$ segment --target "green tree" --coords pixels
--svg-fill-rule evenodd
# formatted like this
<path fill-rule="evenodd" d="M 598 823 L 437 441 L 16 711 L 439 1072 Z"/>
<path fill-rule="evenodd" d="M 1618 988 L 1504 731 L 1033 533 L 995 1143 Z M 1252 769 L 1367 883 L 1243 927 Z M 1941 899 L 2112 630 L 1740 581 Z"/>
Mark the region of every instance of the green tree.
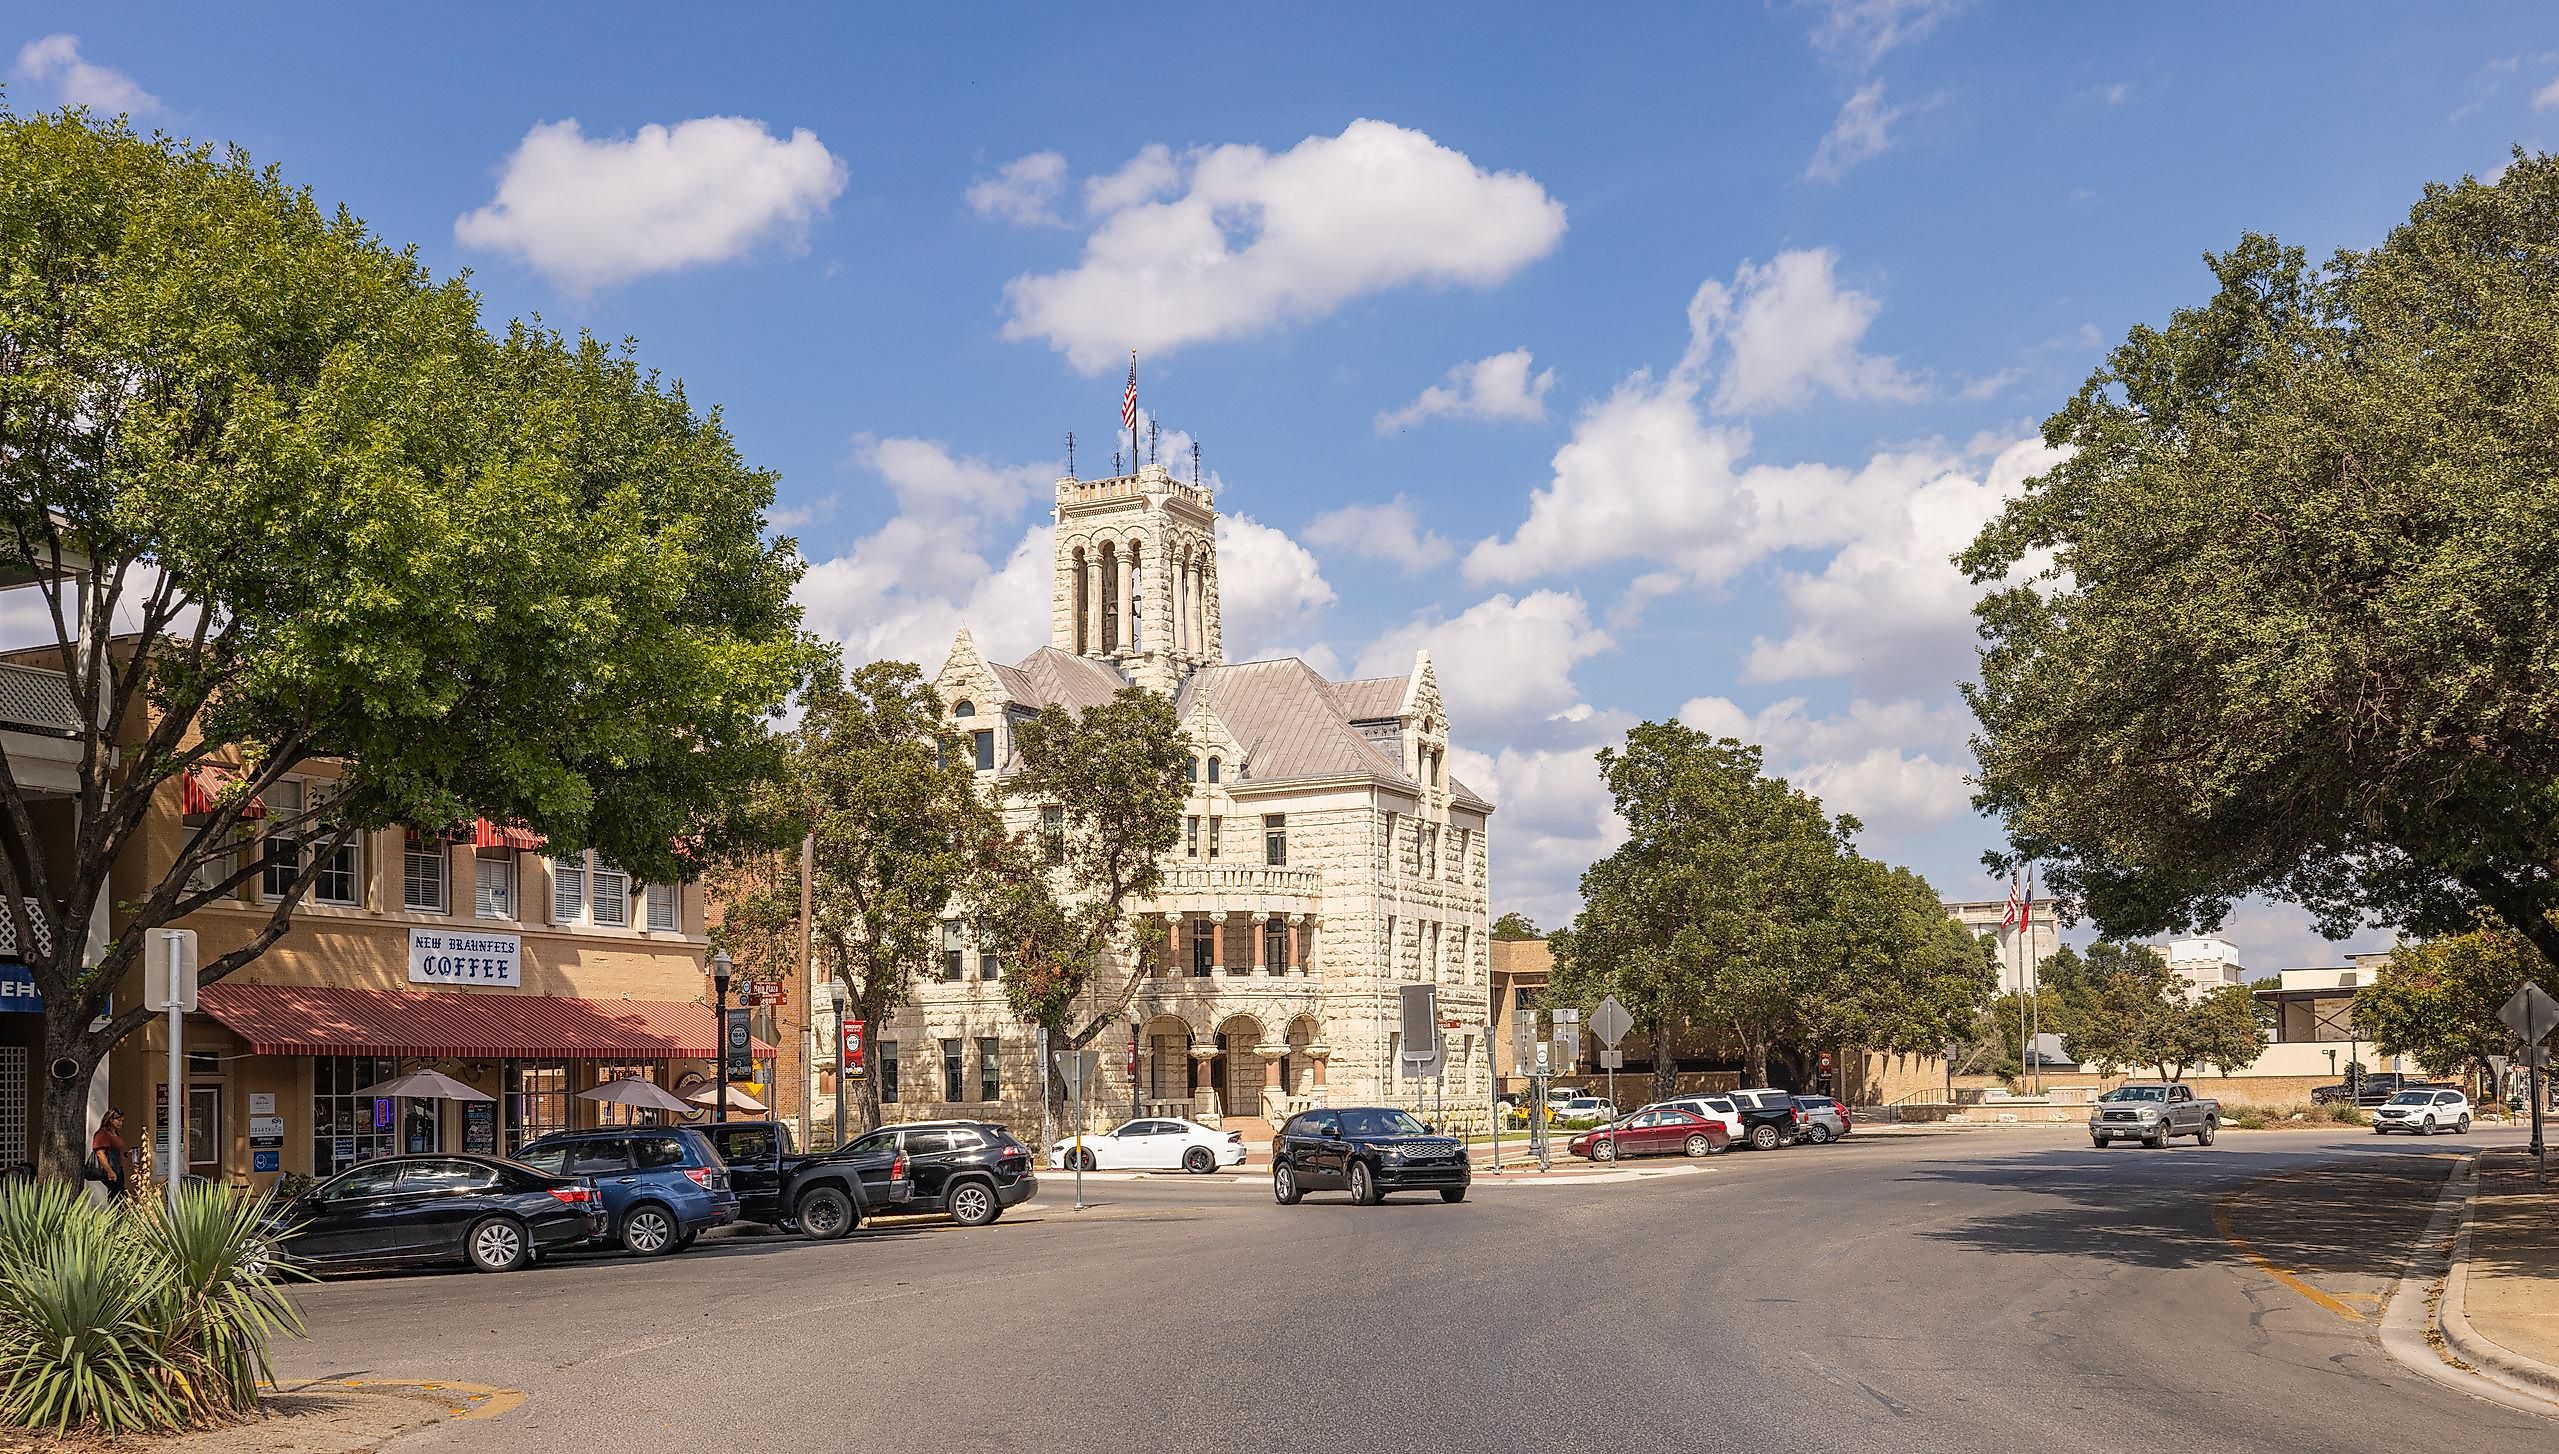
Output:
<path fill-rule="evenodd" d="M 127 998 L 105 1010 L 150 931 L 229 895 L 262 867 L 240 844 L 252 802 L 285 776 L 324 762 L 341 770 L 336 793 L 264 820 L 272 843 L 300 839 L 292 874 L 247 940 L 201 966 L 208 983 L 249 964 L 288 930 L 321 865 L 356 832 L 401 823 L 438 828 L 477 816 L 528 823 L 563 848 L 594 847 L 641 877 L 677 876 L 676 839 L 717 840 L 717 804 L 771 768 L 767 714 L 784 700 L 806 656 L 790 595 L 800 567 L 791 543 L 763 538 L 773 479 L 743 464 L 721 426 L 619 351 L 520 325 L 498 339 L 481 330 L 475 298 L 249 161 L 71 115 L 0 115 L 0 578 L 18 586 L 44 644 L 21 653 L 70 748 L 63 779 L 0 758 L 0 905 L 45 1003 L 43 1169 L 73 1177 L 87 1138 L 78 1086 L 147 1012 Z M 174 781 L 211 762 L 241 769 L 165 858 L 142 848 Z"/>
<path fill-rule="evenodd" d="M 2300 251 L 2255 234 L 2209 262 L 2220 286 L 2209 302 L 2132 332 L 2043 431 L 2060 456 L 1958 558 L 1976 582 L 1995 587 L 1976 608 L 1986 646 L 1970 701 L 1981 723 L 1979 804 L 2003 820 L 2014 856 L 2042 860 L 2056 896 L 2078 900 L 2110 935 L 2215 925 L 2238 897 L 2265 893 L 2305 904 L 2331 935 L 2365 922 L 2454 934 L 2489 908 L 2559 966 L 2559 790 L 2559 673 L 2559 440 L 2546 423 L 2559 388 L 2559 157 L 2518 153 L 2497 181 L 2428 186 L 2406 221 L 2377 246 L 2311 268 Z"/>
<path fill-rule="evenodd" d="M 801 841 L 807 844 L 809 946 L 828 980 L 845 986 L 848 1013 L 870 1046 L 884 1017 L 908 999 L 918 967 L 937 961 L 945 916 L 956 912 L 1000 823 L 992 805 L 977 792 L 964 739 L 944 722 L 944 703 L 916 665 L 884 660 L 846 672 L 831 663 L 812 681 L 799 725 L 784 737 L 780 770 L 752 808 L 772 846 L 736 855 L 717 875 L 725 913 L 714 939 L 745 965 L 799 963 L 801 929 Z M 879 1089 L 867 1076 L 851 1092 L 863 1131 L 880 1125 Z"/>
<path fill-rule="evenodd" d="M 1772 1051 L 1848 1044 L 1935 1051 L 1962 1034 L 1992 982 L 1986 950 L 1947 918 L 1926 881 L 1854 853 L 1855 819 L 1827 817 L 1817 801 L 1762 773 L 1759 749 L 1731 739 L 1716 740 L 1678 723 L 1643 723 L 1598 757 L 1629 838 L 1583 876 L 1584 907 L 1570 931 L 1555 936 L 1557 968 L 1548 998 L 1587 1005 L 1613 992 L 1656 1048 L 1656 1095 L 1671 1090 L 1669 1044 L 1682 1026 L 1726 1035 L 1741 1051 L 1754 1080 L 1765 1083 Z"/>
<path fill-rule="evenodd" d="M 1507 912 L 1496 919 L 1490 927 L 1490 937 L 1497 941 L 1515 941 L 1534 940 L 1544 936 L 1532 920 L 1516 912 Z"/>
<path fill-rule="evenodd" d="M 2541 959 L 2527 940 L 2490 918 L 2471 931 L 2399 947 L 2373 983 L 2357 991 L 2351 1007 L 2352 1024 L 2385 1055 L 2408 1055 L 2434 1074 L 2446 1075 L 2469 1069 L 2485 1075 L 2487 1056 L 2511 1053 L 2517 1041 L 2497 1013 L 2523 983 L 2541 973 Z"/>
<path fill-rule="evenodd" d="M 2044 968 L 2044 979 L 2060 1006 L 2064 1048 L 2079 1062 L 2108 1068 L 2154 1067 L 2165 1080 L 2180 1080 L 2189 1071 L 2209 1064 L 2227 1074 L 2254 1064 L 2268 1041 L 2268 1031 L 2246 986 L 2224 985 L 2193 999 L 2156 948 L 2099 942 L 2084 959 L 2065 945 Z"/>
<path fill-rule="evenodd" d="M 1130 906 L 1154 895 L 1161 883 L 1161 862 L 1179 840 L 1193 750 L 1168 699 L 1131 686 L 1107 702 L 1075 712 L 1051 707 L 1013 730 L 1022 768 L 1001 785 L 1008 806 L 1034 821 L 1028 832 L 994 836 L 976 895 L 989 934 L 1004 948 L 1006 996 L 1017 1017 L 1048 1032 L 1053 1054 L 1079 1051 L 1119 1019 L 1163 948 L 1161 927 L 1131 921 Z M 1051 1112 L 1062 1106 L 1063 1089 L 1051 1080 Z"/>

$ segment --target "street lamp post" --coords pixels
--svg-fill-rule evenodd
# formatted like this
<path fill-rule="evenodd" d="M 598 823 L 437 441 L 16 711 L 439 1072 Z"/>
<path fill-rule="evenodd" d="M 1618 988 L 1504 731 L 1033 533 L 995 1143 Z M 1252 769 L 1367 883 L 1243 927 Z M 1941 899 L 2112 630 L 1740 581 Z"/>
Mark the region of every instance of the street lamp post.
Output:
<path fill-rule="evenodd" d="M 846 1143 L 846 1103 L 850 1090 L 844 1054 L 845 1040 L 845 1022 L 848 1000 L 845 984 L 839 979 L 829 983 L 834 1015 L 836 1048 L 835 1143 L 840 1148 Z"/>
<path fill-rule="evenodd" d="M 728 1033 L 727 998 L 734 962 L 726 949 L 714 953 L 710 962 L 715 991 L 716 1049 L 714 1123 L 724 1123 L 726 1119 L 726 1087 L 728 1083 Z"/>

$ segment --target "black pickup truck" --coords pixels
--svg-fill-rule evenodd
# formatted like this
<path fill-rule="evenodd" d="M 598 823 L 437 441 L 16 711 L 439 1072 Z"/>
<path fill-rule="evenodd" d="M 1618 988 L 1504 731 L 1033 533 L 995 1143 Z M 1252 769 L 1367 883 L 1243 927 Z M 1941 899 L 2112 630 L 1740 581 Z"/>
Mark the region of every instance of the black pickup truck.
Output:
<path fill-rule="evenodd" d="M 778 1121 L 729 1121 L 698 1125 L 728 1163 L 731 1186 L 739 1201 L 738 1221 L 764 1223 L 817 1240 L 840 1238 L 878 1210 L 906 1200 L 913 1193 L 906 1156 L 901 1152 L 877 1153 L 849 1148 L 814 1154 L 797 1153 L 790 1127 Z"/>

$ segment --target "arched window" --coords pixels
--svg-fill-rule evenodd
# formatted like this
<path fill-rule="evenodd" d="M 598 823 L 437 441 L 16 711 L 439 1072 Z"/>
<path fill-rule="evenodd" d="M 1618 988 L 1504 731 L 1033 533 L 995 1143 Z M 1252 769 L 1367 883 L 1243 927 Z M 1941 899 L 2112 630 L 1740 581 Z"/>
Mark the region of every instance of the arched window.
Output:
<path fill-rule="evenodd" d="M 954 717 L 964 718 L 974 716 L 974 707 L 972 702 L 963 700 L 952 708 Z"/>
<path fill-rule="evenodd" d="M 1207 781 L 1213 784 L 1221 781 L 1221 759 L 1213 755 L 1207 758 Z"/>
<path fill-rule="evenodd" d="M 1189 780 L 1195 783 L 1200 780 L 1201 772 L 1200 758 L 1194 754 L 1190 759 L 1189 766 Z"/>

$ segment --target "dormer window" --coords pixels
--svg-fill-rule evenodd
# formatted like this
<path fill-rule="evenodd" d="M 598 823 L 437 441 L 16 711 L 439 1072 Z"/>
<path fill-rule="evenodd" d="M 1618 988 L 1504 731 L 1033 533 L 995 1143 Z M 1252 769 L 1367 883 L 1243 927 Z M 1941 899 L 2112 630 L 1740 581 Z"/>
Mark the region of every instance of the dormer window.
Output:
<path fill-rule="evenodd" d="M 1220 757 L 1212 755 L 1207 758 L 1207 781 L 1212 784 L 1220 783 L 1222 767 Z"/>
<path fill-rule="evenodd" d="M 975 710 L 972 702 L 964 700 L 955 705 L 952 710 L 952 715 L 956 718 L 962 718 L 973 717 Z"/>

